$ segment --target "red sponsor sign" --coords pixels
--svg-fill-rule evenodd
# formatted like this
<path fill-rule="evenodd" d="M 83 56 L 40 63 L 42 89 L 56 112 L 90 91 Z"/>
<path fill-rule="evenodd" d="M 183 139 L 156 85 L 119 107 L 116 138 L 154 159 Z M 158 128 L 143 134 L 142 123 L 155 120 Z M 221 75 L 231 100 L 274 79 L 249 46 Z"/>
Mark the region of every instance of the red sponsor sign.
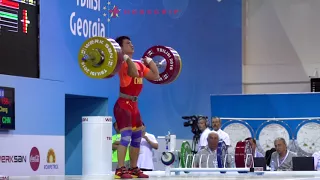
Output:
<path fill-rule="evenodd" d="M 40 154 L 38 149 L 36 148 L 38 147 L 33 147 L 30 152 L 30 164 L 31 168 L 33 171 L 37 171 L 39 167 L 40 163 Z"/>
<path fill-rule="evenodd" d="M 108 22 L 112 21 L 111 20 L 111 19 L 120 17 L 122 15 L 161 15 L 174 14 L 178 14 L 180 11 L 177 9 L 137 9 L 123 9 L 116 5 L 112 5 L 110 1 L 108 1 L 107 6 L 106 4 L 103 8 L 103 10 L 105 10 L 104 16 L 107 17 Z"/>
<path fill-rule="evenodd" d="M 157 15 L 174 14 L 180 13 L 179 12 L 179 10 L 175 9 L 174 10 L 160 9 L 147 9 L 149 10 L 141 9 L 132 9 L 134 10 L 125 9 L 123 12 L 123 14 L 129 15 L 128 14 L 136 15 L 140 14 L 141 15 L 153 15 L 151 14 Z M 111 17 L 114 17 L 114 12 L 117 13 L 121 12 L 116 9 L 111 9 L 113 10 L 108 11 L 111 12 Z"/>

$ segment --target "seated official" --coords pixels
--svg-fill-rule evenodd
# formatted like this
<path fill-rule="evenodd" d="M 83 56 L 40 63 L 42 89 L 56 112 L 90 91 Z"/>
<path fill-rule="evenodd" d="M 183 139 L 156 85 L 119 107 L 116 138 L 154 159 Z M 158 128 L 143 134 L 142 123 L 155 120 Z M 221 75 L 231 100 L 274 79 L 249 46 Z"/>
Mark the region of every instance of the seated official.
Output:
<path fill-rule="evenodd" d="M 202 149 L 196 154 L 194 162 L 194 167 L 199 168 L 218 168 L 217 154 L 217 150 L 219 141 L 219 136 L 215 131 L 211 131 L 208 135 L 207 140 L 208 145 L 203 149 Z M 227 157 L 226 168 L 229 167 L 231 167 L 231 157 L 230 159 L 228 155 Z M 223 159 L 226 157 L 222 157 Z"/>
<path fill-rule="evenodd" d="M 273 167 L 275 171 L 292 171 L 293 167 L 292 160 L 292 158 L 297 156 L 297 154 L 288 150 L 287 148 L 287 144 L 284 138 L 277 138 L 274 142 L 276 152 L 273 152 L 271 156 L 270 166 L 272 169 Z"/>
<path fill-rule="evenodd" d="M 271 156 L 274 151 L 275 153 L 276 149 L 274 148 L 270 148 L 272 149 L 267 150 L 265 154 L 265 158 L 267 166 L 271 167 L 270 166 Z"/>
<path fill-rule="evenodd" d="M 211 131 L 208 126 L 208 121 L 205 117 L 201 117 L 198 121 L 198 127 L 201 132 L 201 134 L 198 145 L 198 151 L 199 151 L 207 146 L 207 139 L 208 135 Z"/>
<path fill-rule="evenodd" d="M 250 137 L 245 139 L 245 140 L 249 140 L 250 143 L 252 148 L 254 157 L 264 157 L 264 155 L 257 150 L 256 141 L 256 140 Z"/>

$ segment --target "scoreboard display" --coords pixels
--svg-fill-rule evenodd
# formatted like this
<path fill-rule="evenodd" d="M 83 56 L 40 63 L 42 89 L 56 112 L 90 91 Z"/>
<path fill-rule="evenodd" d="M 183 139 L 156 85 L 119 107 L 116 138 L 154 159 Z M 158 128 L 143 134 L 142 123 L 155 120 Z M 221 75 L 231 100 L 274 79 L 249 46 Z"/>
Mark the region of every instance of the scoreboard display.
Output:
<path fill-rule="evenodd" d="M 6 87 L 0 87 L 0 130 L 15 130 L 15 90 L 14 88 Z"/>
<path fill-rule="evenodd" d="M 39 78 L 39 27 L 39 2 L 35 0 L 0 0 L 0 64 L 1 62 L 0 70 L 0 74 L 35 78 Z"/>

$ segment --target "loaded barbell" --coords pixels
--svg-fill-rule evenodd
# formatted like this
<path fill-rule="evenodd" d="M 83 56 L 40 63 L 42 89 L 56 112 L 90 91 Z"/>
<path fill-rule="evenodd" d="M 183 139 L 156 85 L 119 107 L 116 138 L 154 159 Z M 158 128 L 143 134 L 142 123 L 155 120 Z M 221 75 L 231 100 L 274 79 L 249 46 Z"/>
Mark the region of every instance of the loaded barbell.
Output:
<path fill-rule="evenodd" d="M 82 71 L 89 77 L 98 79 L 111 78 L 118 72 L 123 61 L 123 53 L 120 46 L 114 39 L 101 37 L 93 37 L 86 40 L 82 45 L 79 52 L 78 57 L 78 61 Z M 157 84 L 168 84 L 176 80 L 180 73 L 181 72 L 182 64 L 180 56 L 177 51 L 170 47 L 157 45 L 159 46 L 154 46 L 146 50 L 142 57 L 151 57 L 159 69 L 159 74 L 160 78 L 157 80 L 147 80 L 152 83 Z"/>

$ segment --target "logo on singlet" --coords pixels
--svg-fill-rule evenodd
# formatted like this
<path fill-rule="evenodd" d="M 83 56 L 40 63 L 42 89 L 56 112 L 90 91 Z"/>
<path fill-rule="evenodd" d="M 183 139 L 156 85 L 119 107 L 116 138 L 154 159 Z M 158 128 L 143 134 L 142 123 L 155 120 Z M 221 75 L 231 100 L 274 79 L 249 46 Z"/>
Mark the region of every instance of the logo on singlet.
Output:
<path fill-rule="evenodd" d="M 134 80 L 134 84 L 143 84 L 143 79 L 141 78 L 135 77 Z"/>

